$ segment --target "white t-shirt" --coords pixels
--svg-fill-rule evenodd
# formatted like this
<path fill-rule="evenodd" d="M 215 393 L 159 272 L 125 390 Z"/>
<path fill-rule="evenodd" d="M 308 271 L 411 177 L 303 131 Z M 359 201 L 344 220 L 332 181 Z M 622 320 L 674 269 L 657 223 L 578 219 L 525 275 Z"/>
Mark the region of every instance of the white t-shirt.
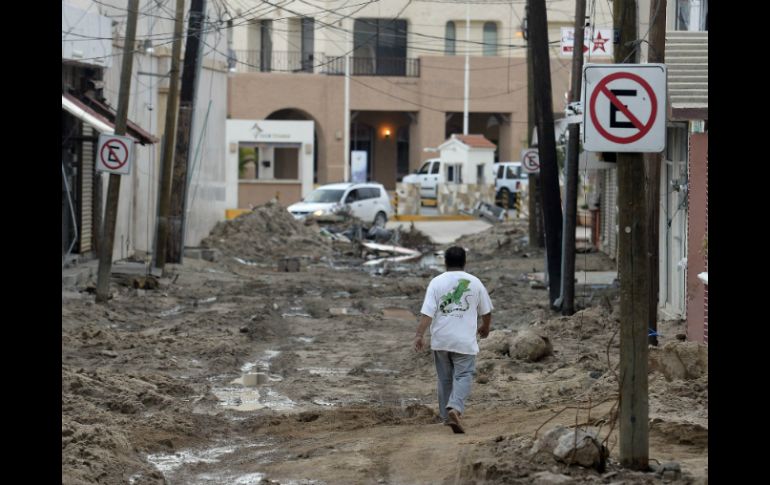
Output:
<path fill-rule="evenodd" d="M 472 275 L 463 271 L 447 271 L 432 279 L 427 289 L 421 313 L 432 318 L 431 331 L 431 350 L 441 350 L 474 355 L 478 353 L 479 349 L 476 338 L 478 317 L 491 312 L 493 308 L 488 292 L 479 279 Z"/>

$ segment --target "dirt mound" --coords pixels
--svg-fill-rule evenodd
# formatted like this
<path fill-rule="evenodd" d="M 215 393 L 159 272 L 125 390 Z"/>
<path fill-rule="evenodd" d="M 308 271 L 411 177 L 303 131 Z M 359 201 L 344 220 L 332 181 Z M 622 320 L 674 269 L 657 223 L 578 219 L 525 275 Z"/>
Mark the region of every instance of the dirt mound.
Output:
<path fill-rule="evenodd" d="M 525 221 L 515 221 L 497 224 L 484 231 L 474 234 L 464 236 L 460 238 L 452 244 L 471 249 L 467 258 L 472 261 L 475 257 L 482 256 L 500 255 L 501 251 L 505 253 L 518 253 L 527 249 L 527 238 L 528 228 Z"/>
<path fill-rule="evenodd" d="M 225 255 L 246 260 L 273 260 L 285 257 L 296 257 L 305 256 L 315 258 L 332 254 L 332 249 L 328 239 L 323 237 L 316 226 L 307 226 L 293 218 L 286 208 L 274 203 L 268 203 L 232 220 L 218 223 L 207 238 L 202 241 L 201 246 L 219 249 Z"/>
<path fill-rule="evenodd" d="M 411 223 L 408 231 L 399 230 L 398 243 L 401 246 L 409 248 L 417 249 L 423 252 L 432 251 L 435 247 L 435 243 L 425 234 L 415 227 L 414 223 Z"/>
<path fill-rule="evenodd" d="M 651 348 L 649 357 L 650 370 L 660 372 L 670 381 L 678 379 L 692 380 L 708 374 L 708 349 L 706 345 L 698 342 L 669 342 L 661 348 Z"/>
<path fill-rule="evenodd" d="M 563 316 L 550 319 L 541 327 L 548 330 L 550 334 L 559 337 L 566 337 L 577 338 L 583 340 L 598 336 L 609 336 L 619 325 L 614 316 L 604 306 L 593 306 L 580 311 L 570 316 Z"/>

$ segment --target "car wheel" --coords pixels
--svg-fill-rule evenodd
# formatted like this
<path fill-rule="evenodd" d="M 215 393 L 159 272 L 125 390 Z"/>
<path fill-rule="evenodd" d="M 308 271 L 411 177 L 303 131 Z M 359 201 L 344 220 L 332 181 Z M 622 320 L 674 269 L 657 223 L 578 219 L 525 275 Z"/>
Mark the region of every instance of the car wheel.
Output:
<path fill-rule="evenodd" d="M 385 227 L 387 220 L 387 215 L 383 212 L 381 211 L 376 214 L 376 216 L 374 220 L 374 225 L 378 227 Z"/>

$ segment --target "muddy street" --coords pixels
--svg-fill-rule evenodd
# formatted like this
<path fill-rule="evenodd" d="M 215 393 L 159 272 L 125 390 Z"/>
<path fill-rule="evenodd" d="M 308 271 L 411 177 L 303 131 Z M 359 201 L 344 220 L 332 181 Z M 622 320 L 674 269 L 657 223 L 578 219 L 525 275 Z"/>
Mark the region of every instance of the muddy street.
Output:
<path fill-rule="evenodd" d="M 304 226 L 268 207 L 216 228 L 205 244 L 219 252 L 215 261 L 186 258 L 183 265 L 172 265 L 154 288 L 142 288 L 130 279 L 112 279 L 113 297 L 107 305 L 98 305 L 86 287 L 62 292 L 62 482 L 68 484 L 106 483 L 153 484 L 229 484 L 618 483 L 662 483 L 659 474 L 619 468 L 616 425 L 619 309 L 617 287 L 584 287 L 578 291 L 579 313 L 564 318 L 548 309 L 546 292 L 526 275 L 543 271 L 543 253 L 525 245 L 526 221 L 507 222 L 457 241 L 468 250 L 467 271 L 479 277 L 489 290 L 494 306 L 491 335 L 481 342 L 473 388 L 464 419 L 466 434 L 455 435 L 438 418 L 434 367 L 430 351 L 416 352 L 410 347 L 428 282 L 442 270 L 439 259 L 367 266 L 355 244 L 328 238 L 313 226 Z M 660 463 L 677 462 L 682 470 L 667 483 L 707 483 L 708 374 L 702 350 L 677 341 L 676 334 L 683 332 L 680 322 L 660 322 L 661 344 L 651 355 L 650 390 L 650 457 Z M 611 453 L 603 469 L 566 465 L 543 453 L 532 454 L 533 443 L 556 425 L 596 429 Z M 538 360 L 519 357 L 512 339 L 527 330 L 547 339 L 551 352 Z M 577 270 L 611 271 L 615 264 L 600 253 L 583 253 L 576 256 Z M 299 272 L 276 271 L 284 257 L 299 258 Z M 682 363 L 682 369 L 671 367 L 672 358 Z"/>

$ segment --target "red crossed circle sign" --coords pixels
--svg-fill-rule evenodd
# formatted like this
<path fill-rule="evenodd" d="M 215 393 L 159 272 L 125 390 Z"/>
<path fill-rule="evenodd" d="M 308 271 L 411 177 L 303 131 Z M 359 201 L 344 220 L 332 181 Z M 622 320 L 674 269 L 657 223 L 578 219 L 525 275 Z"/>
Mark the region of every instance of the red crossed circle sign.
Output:
<path fill-rule="evenodd" d="M 530 171 L 534 171 L 539 169 L 539 163 L 536 158 L 536 152 L 528 152 L 524 157 L 523 161 L 523 165 Z"/>
<path fill-rule="evenodd" d="M 103 144 L 100 154 L 100 158 L 103 164 L 108 168 L 112 170 L 117 170 L 124 166 L 128 160 L 129 156 L 129 152 L 125 143 L 119 139 L 111 139 Z"/>
<path fill-rule="evenodd" d="M 649 84 L 641 77 L 632 73 L 626 72 L 617 72 L 609 75 L 603 78 L 597 85 L 592 94 L 589 105 L 591 119 L 598 132 L 603 136 L 610 141 L 621 144 L 626 144 L 634 142 L 640 139 L 648 133 L 654 124 L 657 112 L 657 99 L 653 90 Z M 618 79 L 628 79 L 637 82 L 647 92 L 651 106 L 650 114 L 646 122 L 640 121 L 607 87 L 608 83 Z M 600 94 L 604 94 L 615 107 L 625 115 L 638 131 L 633 135 L 626 137 L 622 137 L 611 134 L 602 126 L 597 117 L 596 103 Z"/>

